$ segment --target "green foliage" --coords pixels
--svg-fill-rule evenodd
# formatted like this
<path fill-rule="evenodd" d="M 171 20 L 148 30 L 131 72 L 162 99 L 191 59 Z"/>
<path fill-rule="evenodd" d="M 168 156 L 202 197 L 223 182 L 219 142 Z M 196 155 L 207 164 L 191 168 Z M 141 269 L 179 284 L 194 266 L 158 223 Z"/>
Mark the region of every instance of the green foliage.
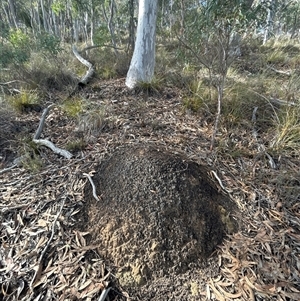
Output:
<path fill-rule="evenodd" d="M 53 55 L 57 55 L 62 49 L 60 46 L 60 39 L 57 37 L 51 34 L 47 33 L 42 33 L 37 36 L 36 45 L 36 49 L 37 51 L 41 51 L 49 53 Z"/>
<path fill-rule="evenodd" d="M 28 62 L 33 52 L 43 52 L 47 54 L 56 55 L 62 50 L 60 47 L 60 40 L 55 36 L 51 34 L 45 33 L 38 34 L 35 38 L 30 34 L 25 33 L 22 29 L 11 29 L 3 40 L 3 41 L 0 45 L 0 64 L 3 68 L 13 64 L 19 65 Z"/>
<path fill-rule="evenodd" d="M 54 0 L 52 4 L 51 3 L 51 8 L 53 11 L 57 16 L 62 12 L 64 11 L 65 7 L 64 2 L 59 0 Z"/>
<path fill-rule="evenodd" d="M 17 64 L 21 64 L 25 62 L 29 59 L 30 55 L 30 40 L 29 36 L 19 29 L 11 29 L 6 36 L 6 37 L 0 45 L 0 52 L 1 54 L 0 59 L 0 63 L 3 67 L 7 67 L 8 65 L 13 63 Z"/>
<path fill-rule="evenodd" d="M 216 94 L 216 90 L 206 83 L 205 79 L 202 80 L 196 79 L 190 82 L 188 86 L 188 91 L 187 95 L 183 98 L 183 104 L 186 109 L 189 109 L 195 112 L 198 112 L 203 110 L 207 110 L 209 106 L 217 96 Z"/>
<path fill-rule="evenodd" d="M 107 27 L 108 26 L 103 25 L 99 27 L 95 33 L 94 38 L 94 43 L 98 45 L 100 45 L 109 44 L 111 39 L 109 31 Z"/>
<path fill-rule="evenodd" d="M 14 95 L 7 98 L 8 101 L 15 110 L 19 112 L 25 112 L 30 107 L 34 107 L 34 105 L 38 105 L 40 102 L 38 93 L 35 91 L 29 91 L 23 90 L 18 94 Z"/>
<path fill-rule="evenodd" d="M 24 33 L 21 29 L 12 29 L 10 32 L 9 37 L 10 38 L 8 38 L 11 44 L 16 48 L 27 50 L 30 48 L 30 39 L 28 35 Z"/>
<path fill-rule="evenodd" d="M 114 66 L 104 66 L 104 67 L 100 69 L 99 74 L 103 79 L 111 79 L 115 77 L 116 77 L 117 73 Z"/>
<path fill-rule="evenodd" d="M 0 43 L 0 54 L 1 52 L 0 59 L 0 67 L 1 67 L 5 68 L 6 67 L 11 63 L 14 61 L 14 53 L 12 47 L 11 47 L 7 44 L 2 43 L 1 45 Z"/>
<path fill-rule="evenodd" d="M 42 169 L 43 165 L 43 163 L 39 155 L 32 151 L 28 151 L 22 158 L 22 166 L 27 170 L 33 172 L 38 172 Z"/>
<path fill-rule="evenodd" d="M 3 40 L 8 38 L 10 30 L 9 25 L 5 23 L 1 18 L 0 21 L 0 36 L 2 39 Z"/>
<path fill-rule="evenodd" d="M 83 110 L 83 104 L 81 99 L 77 98 L 71 98 L 73 99 L 66 100 L 61 106 L 62 109 L 68 116 L 73 117 L 78 117 L 81 112 L 82 114 Z"/>

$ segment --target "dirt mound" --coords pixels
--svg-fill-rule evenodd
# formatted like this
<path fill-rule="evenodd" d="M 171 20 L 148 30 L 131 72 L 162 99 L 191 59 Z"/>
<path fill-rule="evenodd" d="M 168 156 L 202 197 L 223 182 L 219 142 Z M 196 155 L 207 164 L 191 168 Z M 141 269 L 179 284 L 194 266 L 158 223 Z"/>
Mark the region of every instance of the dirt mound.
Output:
<path fill-rule="evenodd" d="M 101 201 L 97 202 L 92 195 L 92 189 L 89 182 L 85 188 L 86 205 L 82 217 L 86 225 L 85 230 L 91 231 L 91 244 L 100 244 L 99 253 L 112 262 L 119 270 L 118 276 L 123 285 L 140 285 L 145 283 L 148 279 L 162 276 L 171 273 L 181 273 L 203 261 L 214 251 L 217 245 L 221 243 L 226 232 L 234 231 L 235 224 L 229 213 L 233 206 L 230 200 L 216 190 L 209 181 L 206 168 L 188 160 L 184 157 L 151 147 L 127 146 L 116 150 L 109 158 L 100 163 L 93 178 L 98 195 L 101 195 Z"/>

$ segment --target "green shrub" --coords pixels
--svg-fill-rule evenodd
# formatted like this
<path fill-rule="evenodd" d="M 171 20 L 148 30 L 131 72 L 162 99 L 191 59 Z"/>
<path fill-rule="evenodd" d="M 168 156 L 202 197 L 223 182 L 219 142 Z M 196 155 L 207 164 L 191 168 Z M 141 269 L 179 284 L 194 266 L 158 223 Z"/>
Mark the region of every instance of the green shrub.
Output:
<path fill-rule="evenodd" d="M 62 49 L 60 46 L 60 39 L 57 37 L 51 34 L 45 32 L 45 33 L 40 34 L 37 36 L 36 45 L 36 50 L 49 53 L 53 55 L 57 55 Z"/>

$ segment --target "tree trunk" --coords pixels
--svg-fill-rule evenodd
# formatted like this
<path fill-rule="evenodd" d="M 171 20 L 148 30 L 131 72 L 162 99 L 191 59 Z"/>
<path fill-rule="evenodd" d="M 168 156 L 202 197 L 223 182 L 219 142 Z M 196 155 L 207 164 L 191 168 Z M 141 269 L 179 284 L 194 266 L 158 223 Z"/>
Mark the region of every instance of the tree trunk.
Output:
<path fill-rule="evenodd" d="M 155 39 L 156 29 L 157 7 L 157 0 L 141 0 L 139 4 L 138 24 L 137 29 L 137 35 L 134 52 L 132 58 L 129 70 L 127 74 L 126 83 L 127 87 L 131 89 L 135 87 L 138 82 L 143 82 L 150 83 L 153 78 L 154 73 L 155 61 Z"/>
<path fill-rule="evenodd" d="M 270 37 L 270 36 L 273 31 L 273 21 L 274 17 L 275 1 L 273 0 L 271 0 L 270 7 L 269 5 L 268 11 L 266 23 L 267 23 L 264 34 L 263 45 L 267 42 Z"/>
<path fill-rule="evenodd" d="M 131 55 L 133 53 L 135 44 L 135 40 L 134 36 L 135 32 L 134 17 L 134 0 L 129 0 L 129 4 L 128 2 L 129 8 L 129 17 L 130 15 L 129 24 L 129 36 L 128 47 L 128 51 Z"/>
<path fill-rule="evenodd" d="M 107 23 L 108 29 L 110 33 L 111 37 L 111 42 L 114 48 L 114 51 L 117 57 L 118 54 L 117 47 L 115 36 L 115 31 L 113 17 L 114 19 L 115 8 L 115 4 L 113 0 L 111 0 L 109 4 L 110 15 L 108 17 L 107 11 L 106 13 L 105 3 L 102 4 L 102 8 L 105 19 Z"/>
<path fill-rule="evenodd" d="M 45 9 L 43 0 L 40 0 L 40 3 L 42 12 L 43 20 L 44 29 L 47 33 L 48 32 L 47 19 Z"/>
<path fill-rule="evenodd" d="M 18 28 L 16 13 L 16 6 L 14 1 L 13 0 L 9 0 L 9 4 L 11 17 L 13 21 L 13 23 L 16 29 L 17 28 Z"/>

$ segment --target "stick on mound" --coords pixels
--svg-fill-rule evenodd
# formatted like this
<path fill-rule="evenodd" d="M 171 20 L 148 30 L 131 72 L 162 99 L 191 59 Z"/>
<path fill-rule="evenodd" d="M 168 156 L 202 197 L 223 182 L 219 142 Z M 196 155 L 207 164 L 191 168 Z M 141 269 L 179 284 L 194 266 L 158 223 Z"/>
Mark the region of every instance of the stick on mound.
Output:
<path fill-rule="evenodd" d="M 216 190 L 209 181 L 206 168 L 177 155 L 150 147 L 127 146 L 117 150 L 99 165 L 93 178 L 97 193 L 102 196 L 100 202 L 95 200 L 90 183 L 86 183 L 85 192 L 86 205 L 80 218 L 86 222 L 85 229 L 91 232 L 93 244 L 100 244 L 99 253 L 112 262 L 120 270 L 119 277 L 123 279 L 123 285 L 142 285 L 149 279 L 175 272 L 180 273 L 185 271 L 192 265 L 205 261 L 221 242 L 226 232 L 235 229 L 235 223 L 230 217 L 229 211 L 233 207 L 230 200 Z"/>

